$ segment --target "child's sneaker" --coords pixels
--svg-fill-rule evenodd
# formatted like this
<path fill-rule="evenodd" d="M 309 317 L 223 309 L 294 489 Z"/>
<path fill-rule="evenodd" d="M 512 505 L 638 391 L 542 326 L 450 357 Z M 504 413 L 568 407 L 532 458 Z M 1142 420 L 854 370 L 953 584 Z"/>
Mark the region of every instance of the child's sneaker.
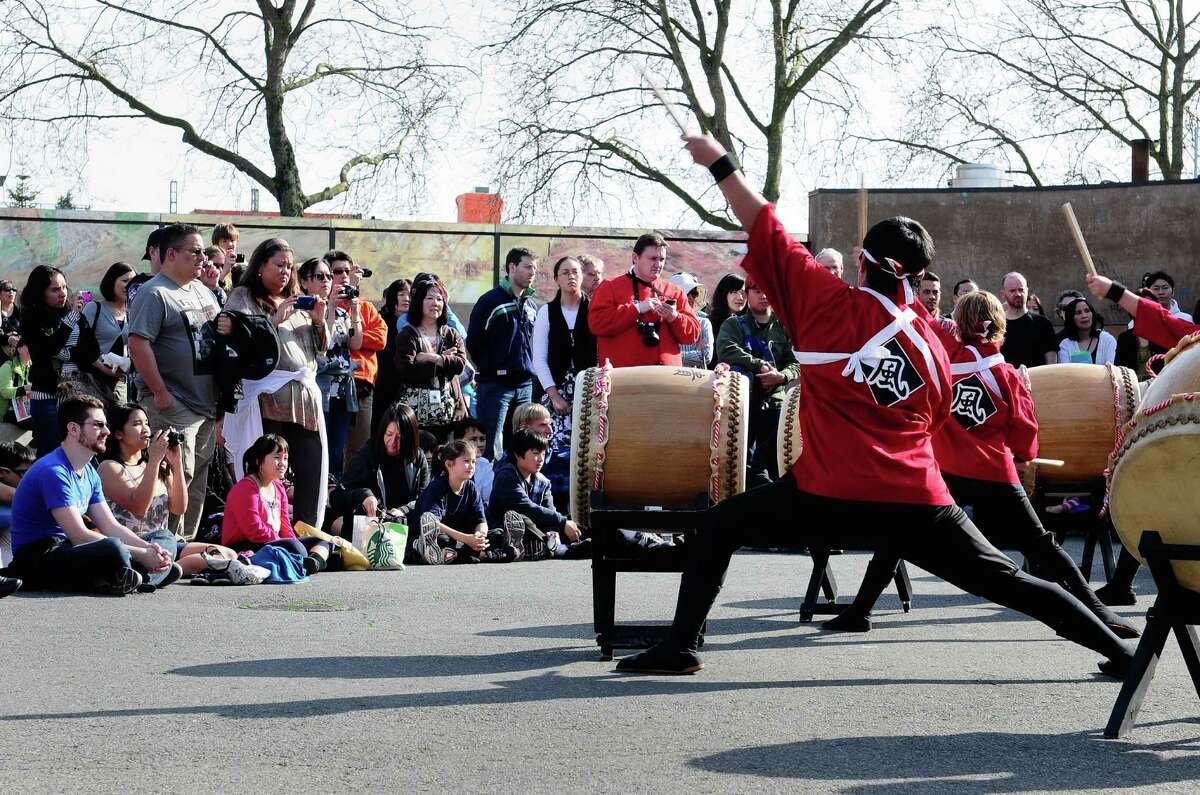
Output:
<path fill-rule="evenodd" d="M 514 551 L 513 561 L 518 560 L 523 556 L 523 545 L 526 528 L 526 521 L 524 516 L 514 511 L 507 511 L 504 516 L 503 527 L 507 546 Z"/>
<path fill-rule="evenodd" d="M 229 560 L 225 570 L 231 582 L 235 585 L 254 585 L 261 584 L 269 575 L 269 571 L 263 567 L 243 564 L 240 560 Z"/>
<path fill-rule="evenodd" d="M 426 513 L 420 517 L 419 535 L 415 542 L 417 550 L 426 564 L 431 565 L 442 565 L 445 561 L 443 551 L 437 540 L 438 532 L 438 523 L 432 514 Z"/>
<path fill-rule="evenodd" d="M 568 549 L 568 545 L 562 543 L 559 533 L 555 531 L 550 531 L 546 533 L 545 542 L 547 553 L 550 557 L 559 558 L 564 557 Z"/>

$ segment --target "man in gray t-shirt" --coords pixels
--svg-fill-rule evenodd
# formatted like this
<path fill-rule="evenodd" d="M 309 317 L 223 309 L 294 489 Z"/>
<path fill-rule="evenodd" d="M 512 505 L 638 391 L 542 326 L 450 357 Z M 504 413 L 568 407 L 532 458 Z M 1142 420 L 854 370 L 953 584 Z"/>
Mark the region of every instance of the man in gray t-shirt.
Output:
<path fill-rule="evenodd" d="M 182 432 L 184 474 L 188 482 L 188 505 L 184 519 L 172 516 L 171 529 L 187 539 L 196 536 L 206 492 L 208 468 L 214 451 L 216 423 L 216 396 L 212 375 L 205 362 L 213 339 L 211 322 L 221 311 L 213 295 L 197 278 L 203 266 L 203 242 L 198 230 L 192 225 L 173 224 L 161 229 L 160 248 L 161 272 L 143 285 L 131 307 L 126 330 L 129 351 L 135 365 L 138 402 L 146 413 L 154 430 L 168 428 Z"/>

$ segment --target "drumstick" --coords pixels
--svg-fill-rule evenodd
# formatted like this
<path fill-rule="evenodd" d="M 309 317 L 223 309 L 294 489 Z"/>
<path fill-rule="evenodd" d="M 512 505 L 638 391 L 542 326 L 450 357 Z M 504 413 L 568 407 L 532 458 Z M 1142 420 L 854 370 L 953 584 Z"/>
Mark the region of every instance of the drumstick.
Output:
<path fill-rule="evenodd" d="M 668 99 L 662 87 L 643 69 L 640 70 L 643 77 L 649 85 L 659 101 L 668 112 L 672 119 L 683 135 L 687 135 L 687 131 L 684 121 L 674 106 Z"/>
<path fill-rule="evenodd" d="M 1029 463 L 1041 466 L 1057 467 L 1061 467 L 1065 466 L 1065 461 L 1057 459 L 1039 458 L 1034 458 L 1029 461 Z"/>
<path fill-rule="evenodd" d="M 1098 275 L 1082 232 L 1072 208 L 1071 204 L 1068 202 L 1062 205 L 1061 209 L 1072 234 L 1075 242 L 1089 274 L 1093 276 Z"/>
<path fill-rule="evenodd" d="M 860 173 L 860 187 L 858 193 L 858 245 L 862 246 L 867 230 L 868 216 L 867 191 L 865 187 L 865 180 Z"/>

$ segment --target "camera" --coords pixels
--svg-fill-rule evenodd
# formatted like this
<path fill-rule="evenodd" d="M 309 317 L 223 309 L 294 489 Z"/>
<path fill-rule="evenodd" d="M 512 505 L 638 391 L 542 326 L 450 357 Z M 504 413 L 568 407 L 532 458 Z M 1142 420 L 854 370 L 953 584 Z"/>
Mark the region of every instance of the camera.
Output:
<path fill-rule="evenodd" d="M 360 294 L 359 289 L 348 284 L 343 286 L 338 297 L 348 300 L 358 298 Z"/>
<path fill-rule="evenodd" d="M 316 296 L 310 295 L 301 295 L 297 297 L 295 304 L 296 308 L 300 310 L 310 310 L 314 308 L 317 300 Z"/>
<path fill-rule="evenodd" d="M 243 264 L 245 261 L 245 253 L 236 253 L 233 264 Z"/>
<path fill-rule="evenodd" d="M 93 299 L 93 295 L 92 291 L 88 290 L 82 290 L 79 294 L 79 299 L 84 303 L 90 303 Z"/>
<path fill-rule="evenodd" d="M 176 448 L 180 446 L 184 440 L 184 433 L 173 429 L 168 431 L 167 435 L 168 445 L 171 448 Z"/>
<path fill-rule="evenodd" d="M 642 335 L 643 343 L 648 347 L 657 347 L 660 343 L 660 337 L 658 333 L 658 322 L 639 321 L 636 321 L 637 330 Z"/>
<path fill-rule="evenodd" d="M 368 268 L 361 268 L 360 278 L 369 278 L 373 275 L 373 271 Z"/>

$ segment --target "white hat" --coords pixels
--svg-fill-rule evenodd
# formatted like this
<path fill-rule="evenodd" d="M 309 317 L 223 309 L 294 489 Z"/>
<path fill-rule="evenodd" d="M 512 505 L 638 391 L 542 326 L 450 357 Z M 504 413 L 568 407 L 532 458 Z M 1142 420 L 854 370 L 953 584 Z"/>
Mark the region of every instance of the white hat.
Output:
<path fill-rule="evenodd" d="M 686 272 L 680 272 L 670 277 L 668 281 L 682 290 L 686 296 L 701 285 L 694 275 Z"/>

